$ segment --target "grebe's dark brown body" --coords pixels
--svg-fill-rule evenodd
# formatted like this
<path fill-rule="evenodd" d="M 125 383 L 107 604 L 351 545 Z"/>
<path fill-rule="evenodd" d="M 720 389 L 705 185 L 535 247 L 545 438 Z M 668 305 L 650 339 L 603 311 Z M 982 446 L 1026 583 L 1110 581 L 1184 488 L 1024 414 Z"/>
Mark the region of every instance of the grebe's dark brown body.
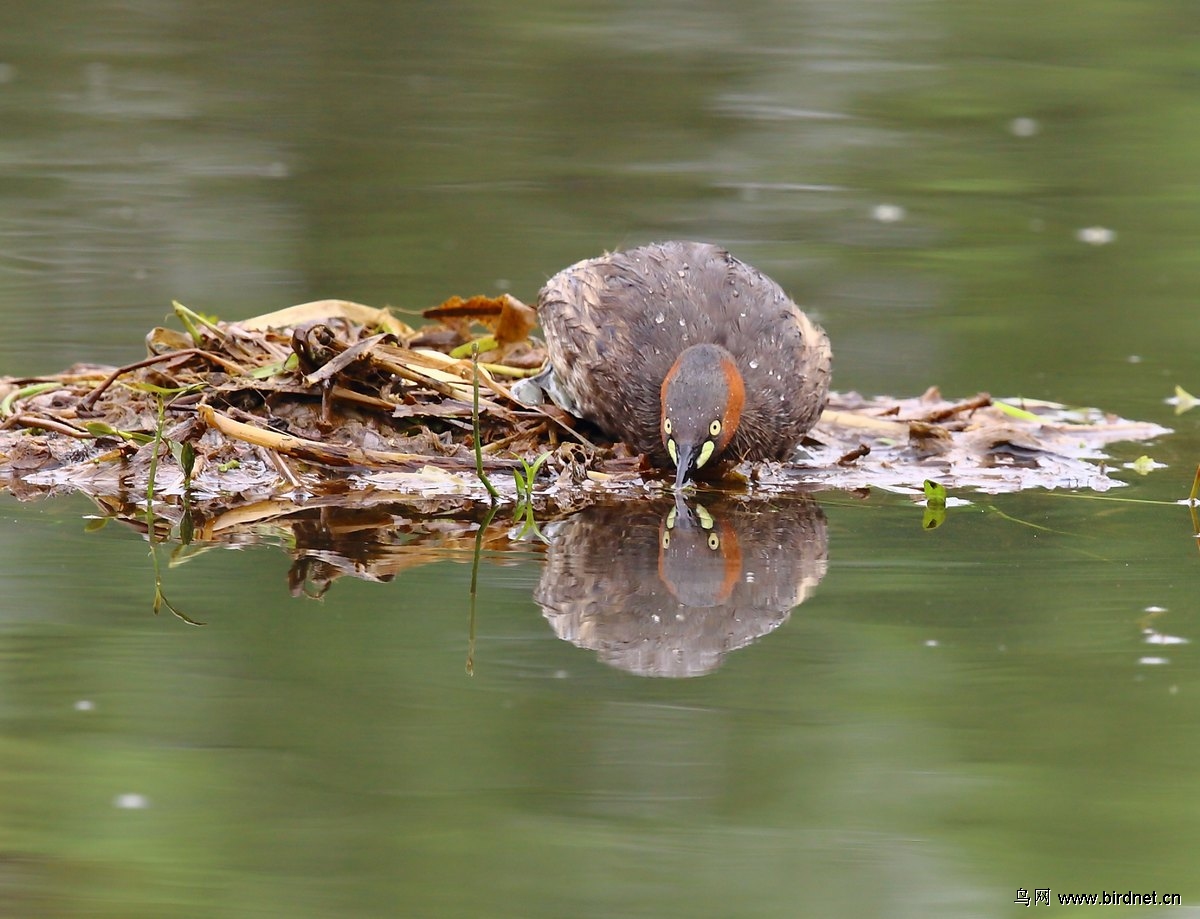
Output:
<path fill-rule="evenodd" d="M 819 417 L 827 396 L 831 365 L 829 340 L 770 278 L 716 246 L 691 242 L 664 242 L 582 261 L 554 275 L 539 294 L 538 313 L 545 335 L 552 378 L 545 386 L 555 401 L 668 468 L 676 466 L 678 485 L 711 459 L 785 460 Z"/>

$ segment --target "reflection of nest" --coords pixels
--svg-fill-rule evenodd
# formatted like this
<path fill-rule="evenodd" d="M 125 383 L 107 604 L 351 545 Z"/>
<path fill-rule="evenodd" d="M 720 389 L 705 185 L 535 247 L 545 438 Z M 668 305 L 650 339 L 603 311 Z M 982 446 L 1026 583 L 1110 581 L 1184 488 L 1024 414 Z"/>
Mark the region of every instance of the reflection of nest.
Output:
<path fill-rule="evenodd" d="M 746 645 L 778 627 L 824 577 L 827 561 L 826 521 L 820 506 L 805 496 L 768 510 L 717 501 L 708 506 L 711 521 L 698 514 L 672 516 L 675 504 L 594 505 L 548 528 L 550 540 L 547 565 L 534 596 L 558 637 L 598 652 L 600 660 L 638 675 L 679 677 L 703 675 L 716 669 L 727 652 Z"/>
<path fill-rule="evenodd" d="M 164 505 L 165 514 L 155 518 L 154 541 L 170 545 L 172 564 L 184 562 L 217 546 L 280 545 L 293 559 L 286 580 L 292 594 L 321 597 L 342 577 L 385 583 L 408 571 L 435 562 L 453 561 L 470 564 L 478 546 L 481 560 L 503 563 L 508 552 L 531 549 L 531 544 L 520 540 L 509 517 L 492 516 L 483 508 L 448 499 L 416 499 L 376 492 L 314 498 L 302 507 L 285 498 L 250 503 L 230 498 L 228 508 L 219 501 L 207 502 L 203 509 Z M 144 506 L 96 501 L 103 517 L 119 520 L 143 534 L 148 534 Z"/>

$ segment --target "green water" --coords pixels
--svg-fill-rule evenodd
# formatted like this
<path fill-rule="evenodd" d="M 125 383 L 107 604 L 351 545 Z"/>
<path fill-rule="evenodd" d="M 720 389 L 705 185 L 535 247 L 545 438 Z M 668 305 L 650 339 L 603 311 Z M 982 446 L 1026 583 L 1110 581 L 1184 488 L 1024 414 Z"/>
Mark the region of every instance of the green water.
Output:
<path fill-rule="evenodd" d="M 313 916 L 995 916 L 1021 911 L 1016 892 L 1177 894 L 1195 910 L 1200 696 L 1197 544 L 1184 506 L 1200 452 L 1196 420 L 1163 404 L 1178 383 L 1197 392 L 1200 103 L 1194 8 L 1185 2 L 604 4 L 304 3 L 268 8 L 229 3 L 9 3 L 0 9 L 0 318 L 0 374 L 51 372 L 77 361 L 132 361 L 173 298 L 228 319 L 328 296 L 420 309 L 455 293 L 510 291 L 529 300 L 553 271 L 602 250 L 666 237 L 718 240 L 773 276 L 826 325 L 835 348 L 835 388 L 873 393 L 1014 394 L 1096 405 L 1177 430 L 1159 443 L 1117 447 L 1118 463 L 1147 452 L 1166 466 L 1098 500 L 1040 493 L 980 499 L 923 533 L 920 510 L 893 496 L 819 495 L 828 531 L 828 571 L 787 621 L 694 680 L 635 677 L 556 635 L 534 599 L 547 564 L 536 548 L 485 561 L 471 647 L 468 552 L 404 570 L 386 584 L 343 578 L 319 602 L 290 595 L 286 548 L 213 549 L 165 572 L 168 596 L 204 628 L 151 612 L 154 579 L 143 539 L 119 525 L 85 533 L 86 501 L 0 502 L 0 916 Z M 1106 915 L 1150 915 L 1155 908 L 1114 907 Z"/>

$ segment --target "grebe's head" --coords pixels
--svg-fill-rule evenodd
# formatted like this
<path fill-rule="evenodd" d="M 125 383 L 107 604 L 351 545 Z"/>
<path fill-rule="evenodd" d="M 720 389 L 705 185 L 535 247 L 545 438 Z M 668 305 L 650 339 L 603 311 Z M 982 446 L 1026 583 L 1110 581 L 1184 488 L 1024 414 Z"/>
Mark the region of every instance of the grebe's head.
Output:
<path fill-rule="evenodd" d="M 721 454 L 736 433 L 745 399 L 743 379 L 730 353 L 719 345 L 703 344 L 690 347 L 683 351 L 668 372 L 662 384 L 660 430 L 663 443 L 676 468 L 676 489 L 680 489 L 695 472 Z"/>

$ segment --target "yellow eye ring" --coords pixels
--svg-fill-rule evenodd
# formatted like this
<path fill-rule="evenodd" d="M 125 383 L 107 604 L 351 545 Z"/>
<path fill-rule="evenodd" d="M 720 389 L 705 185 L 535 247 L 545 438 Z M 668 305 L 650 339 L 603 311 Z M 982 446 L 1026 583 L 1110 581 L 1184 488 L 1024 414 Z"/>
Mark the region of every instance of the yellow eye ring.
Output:
<path fill-rule="evenodd" d="M 661 547 L 665 549 L 669 548 L 671 538 L 669 532 L 663 532 L 661 542 Z"/>
<path fill-rule="evenodd" d="M 672 433 L 672 424 L 670 418 L 665 418 L 663 421 L 663 432 L 669 435 Z"/>
<path fill-rule="evenodd" d="M 710 436 L 716 437 L 720 434 L 722 427 L 720 420 L 714 420 L 709 427 Z"/>
<path fill-rule="evenodd" d="M 716 533 L 710 533 L 707 542 L 709 549 L 715 551 L 720 547 L 720 539 Z"/>

